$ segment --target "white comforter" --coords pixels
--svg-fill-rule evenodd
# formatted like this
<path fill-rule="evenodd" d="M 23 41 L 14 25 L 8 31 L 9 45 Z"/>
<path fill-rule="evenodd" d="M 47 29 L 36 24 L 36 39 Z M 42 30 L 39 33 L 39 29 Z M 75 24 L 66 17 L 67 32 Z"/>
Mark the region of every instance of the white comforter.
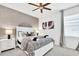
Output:
<path fill-rule="evenodd" d="M 21 44 L 21 46 L 23 50 L 28 52 L 29 55 L 34 55 L 34 50 L 36 50 L 42 47 L 43 46 L 44 46 L 50 43 L 50 42 L 54 42 L 55 41 L 51 38 L 42 38 L 36 41 L 32 41 L 30 38 L 27 38 L 23 39 L 23 40 Z"/>

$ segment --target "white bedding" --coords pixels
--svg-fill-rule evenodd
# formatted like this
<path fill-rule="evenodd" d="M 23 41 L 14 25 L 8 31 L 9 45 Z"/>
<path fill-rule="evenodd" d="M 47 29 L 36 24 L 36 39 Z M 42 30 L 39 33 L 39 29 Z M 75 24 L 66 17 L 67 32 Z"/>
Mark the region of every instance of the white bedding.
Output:
<path fill-rule="evenodd" d="M 39 55 L 38 53 L 41 53 L 40 55 L 46 54 L 44 53 L 46 52 L 50 49 L 54 47 L 53 46 L 54 42 L 52 38 L 43 38 L 37 41 L 32 41 L 29 37 L 28 39 L 24 39 L 21 45 L 23 50 L 28 52 L 28 54 L 33 56 L 38 54 Z M 40 51 L 41 51 L 42 52 L 40 52 Z"/>

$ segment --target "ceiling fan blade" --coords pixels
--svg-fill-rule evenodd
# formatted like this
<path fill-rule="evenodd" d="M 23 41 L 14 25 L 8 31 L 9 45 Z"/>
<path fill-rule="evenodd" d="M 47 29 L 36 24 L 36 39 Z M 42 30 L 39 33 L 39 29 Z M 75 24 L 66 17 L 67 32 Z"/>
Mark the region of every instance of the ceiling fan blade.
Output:
<path fill-rule="evenodd" d="M 39 7 L 38 5 L 31 3 L 27 3 L 34 6 Z"/>
<path fill-rule="evenodd" d="M 52 10 L 49 8 L 44 7 L 44 9 L 48 10 Z"/>
<path fill-rule="evenodd" d="M 43 13 L 43 11 L 44 10 L 40 9 L 41 13 Z"/>
<path fill-rule="evenodd" d="M 34 11 L 38 9 L 40 8 L 35 8 L 37 9 L 31 10 Z"/>
<path fill-rule="evenodd" d="M 52 3 L 47 3 L 42 6 L 46 6 Z"/>

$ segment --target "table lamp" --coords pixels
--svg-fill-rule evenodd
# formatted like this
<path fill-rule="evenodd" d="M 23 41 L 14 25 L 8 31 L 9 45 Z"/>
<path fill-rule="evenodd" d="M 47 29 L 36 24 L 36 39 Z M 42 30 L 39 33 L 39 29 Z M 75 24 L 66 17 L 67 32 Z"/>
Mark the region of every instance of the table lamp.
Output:
<path fill-rule="evenodd" d="M 12 30 L 11 29 L 7 29 L 6 32 L 7 36 L 8 34 L 8 39 L 11 39 Z"/>

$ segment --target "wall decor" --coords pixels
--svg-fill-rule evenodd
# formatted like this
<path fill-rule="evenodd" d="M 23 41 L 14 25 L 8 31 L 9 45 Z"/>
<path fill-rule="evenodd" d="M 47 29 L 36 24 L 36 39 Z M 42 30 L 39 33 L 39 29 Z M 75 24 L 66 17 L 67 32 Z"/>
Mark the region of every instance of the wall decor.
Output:
<path fill-rule="evenodd" d="M 45 28 L 47 28 L 47 22 L 45 22 Z"/>
<path fill-rule="evenodd" d="M 48 29 L 53 29 L 54 27 L 54 22 L 52 21 L 48 21 Z"/>
<path fill-rule="evenodd" d="M 49 21 L 47 22 L 43 22 L 42 24 L 42 28 L 45 29 L 53 29 L 54 27 L 54 22 L 53 21 Z"/>
<path fill-rule="evenodd" d="M 47 22 L 43 22 L 42 24 L 42 28 L 45 29 L 47 28 Z"/>

